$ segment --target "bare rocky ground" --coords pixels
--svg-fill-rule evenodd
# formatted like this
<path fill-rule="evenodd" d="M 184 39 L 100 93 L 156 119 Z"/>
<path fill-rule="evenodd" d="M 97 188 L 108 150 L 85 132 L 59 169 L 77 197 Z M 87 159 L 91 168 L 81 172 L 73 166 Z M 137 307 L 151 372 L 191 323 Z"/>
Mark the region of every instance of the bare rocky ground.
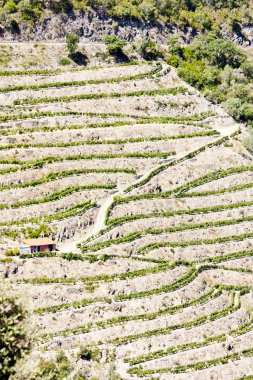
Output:
<path fill-rule="evenodd" d="M 198 92 L 181 81 L 175 71 L 162 62 L 160 73 L 151 73 L 157 66 L 142 62 L 137 65 L 104 65 L 98 69 L 91 66 L 100 63 L 91 46 L 85 48 L 90 51 L 90 67 L 73 71 L 65 68 L 59 73 L 1 76 L 0 95 L 1 110 L 0 133 L 0 249 L 0 278 L 11 282 L 18 291 L 25 294 L 32 309 L 37 341 L 32 357 L 52 358 L 62 348 L 89 379 L 112 380 L 117 373 L 119 379 L 233 379 L 253 374 L 252 316 L 253 200 L 253 159 L 241 142 L 248 135 L 245 126 L 239 125 L 220 108 L 208 102 Z M 58 250 L 54 257 L 5 257 L 6 250 L 15 247 L 31 228 L 36 229 L 43 223 L 50 227 L 48 234 L 56 240 Z M 100 361 L 87 361 L 75 358 L 80 346 L 100 349 Z M 62 46 L 56 44 L 54 52 L 46 47 L 49 67 L 57 67 L 57 62 L 64 52 Z M 1 88 L 12 85 L 27 86 L 34 84 L 51 84 L 50 88 L 9 90 L 1 93 Z M 85 84 L 54 87 L 54 82 L 96 80 L 97 84 Z M 24 45 L 24 52 L 32 54 L 38 48 Z M 174 94 L 158 94 L 161 89 L 174 89 Z M 24 58 L 20 56 L 15 67 L 24 67 Z M 14 100 L 23 100 L 26 104 L 15 107 Z M 185 87 L 185 93 L 176 92 L 179 86 Z M 85 94 L 89 99 L 70 98 Z M 140 79 L 132 78 L 140 73 L 146 76 Z M 105 81 L 113 78 L 119 79 L 112 84 Z M 54 97 L 46 104 L 44 97 Z M 86 208 L 87 201 L 96 202 Z M 14 68 L 13 61 L 8 68 Z"/>

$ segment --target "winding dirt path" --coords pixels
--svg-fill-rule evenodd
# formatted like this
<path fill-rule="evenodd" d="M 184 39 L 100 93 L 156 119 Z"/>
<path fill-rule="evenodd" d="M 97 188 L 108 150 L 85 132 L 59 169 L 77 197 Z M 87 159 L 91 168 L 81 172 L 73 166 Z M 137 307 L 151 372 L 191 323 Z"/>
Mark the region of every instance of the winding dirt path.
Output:
<path fill-rule="evenodd" d="M 107 210 L 111 205 L 113 201 L 115 196 L 126 196 L 126 189 L 120 189 L 119 191 L 113 194 L 101 205 L 94 225 L 90 232 L 80 238 L 61 245 L 59 249 L 60 252 L 78 252 L 77 244 L 84 242 L 91 237 L 98 234 L 100 231 L 106 227 L 105 222 L 105 218 Z M 228 115 L 226 113 L 221 107 L 217 106 L 216 113 L 217 111 L 217 125 L 213 125 L 212 128 L 218 131 L 220 134 L 217 140 L 221 139 L 221 138 L 226 136 L 230 136 L 234 133 L 239 129 L 239 125 Z M 146 179 L 151 172 L 158 168 L 157 167 L 143 174 L 136 183 L 137 184 L 142 182 L 142 180 Z M 175 159 L 183 159 L 186 155 L 179 156 L 173 159 L 167 158 L 163 163 L 165 164 L 174 160 Z M 228 121 L 231 121 L 231 124 L 226 123 L 223 126 L 222 119 L 228 118 Z M 185 87 L 192 91 L 197 91 L 189 85 L 185 83 Z M 171 69 L 173 75 L 177 75 L 175 69 Z M 197 92 L 201 97 L 202 95 L 198 90 Z M 194 151 L 190 151 L 186 154 L 192 153 Z M 162 68 L 165 70 L 166 66 Z M 141 185 L 137 188 L 142 187 Z M 202 146 L 205 147 L 206 145 Z"/>
<path fill-rule="evenodd" d="M 101 206 L 98 213 L 95 224 L 94 225 L 91 231 L 87 234 L 82 236 L 82 238 L 73 241 L 63 245 L 60 247 L 59 251 L 65 253 L 78 251 L 77 244 L 78 244 L 86 240 L 92 236 L 97 234 L 98 232 L 104 228 L 105 228 L 105 218 L 107 210 L 112 203 L 115 196 L 119 196 L 122 195 L 122 191 L 118 191 L 118 192 L 113 194 L 108 198 L 106 200 Z"/>
<path fill-rule="evenodd" d="M 63 244 L 59 249 L 60 252 L 68 253 L 69 252 L 75 252 L 79 251 L 79 250 L 76 245 L 85 241 L 91 237 L 99 233 L 99 231 L 100 231 L 106 227 L 105 223 L 105 219 L 106 213 L 108 209 L 111 205 L 114 199 L 115 198 L 113 197 L 126 195 L 125 193 L 124 195 L 124 190 L 121 190 L 116 193 L 113 194 L 108 198 L 106 200 L 101 206 L 98 213 L 95 224 L 94 225 L 92 229 L 88 234 L 84 234 L 82 238 L 72 241 L 66 244 Z M 151 172 L 147 172 L 143 174 L 143 175 L 138 181 L 138 183 L 147 178 L 147 177 L 150 173 Z M 227 135 L 221 132 L 221 134 L 217 140 Z M 236 127 L 235 129 L 232 133 L 236 131 Z M 231 133 L 231 129 L 230 132 L 228 135 L 232 134 Z M 187 155 L 190 153 L 192 152 L 188 152 Z M 154 167 L 154 169 L 152 171 L 156 169 Z"/>

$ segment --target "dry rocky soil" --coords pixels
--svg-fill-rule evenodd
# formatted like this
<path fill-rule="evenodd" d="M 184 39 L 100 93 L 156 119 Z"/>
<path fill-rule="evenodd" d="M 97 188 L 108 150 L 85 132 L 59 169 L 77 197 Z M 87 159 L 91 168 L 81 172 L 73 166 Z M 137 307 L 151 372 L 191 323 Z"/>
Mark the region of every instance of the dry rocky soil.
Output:
<path fill-rule="evenodd" d="M 245 126 L 237 124 L 223 109 L 210 103 L 197 91 L 180 80 L 175 70 L 162 62 L 149 64 L 140 62 L 135 64 L 113 64 L 73 68 L 50 68 L 46 71 L 18 71 L 3 69 L 0 73 L 0 278 L 12 282 L 14 287 L 26 296 L 32 309 L 37 341 L 32 357 L 53 358 L 61 348 L 73 360 L 81 345 L 99 351 L 98 359 L 89 361 L 75 359 L 75 366 L 83 371 L 89 380 L 92 376 L 101 380 L 157 379 L 164 380 L 240 379 L 253 374 L 253 196 L 253 159 L 243 144 L 248 135 Z M 21 238 L 42 225 L 50 227 L 49 235 L 57 242 L 58 251 L 53 255 L 5 257 L 6 251 L 17 246 Z"/>

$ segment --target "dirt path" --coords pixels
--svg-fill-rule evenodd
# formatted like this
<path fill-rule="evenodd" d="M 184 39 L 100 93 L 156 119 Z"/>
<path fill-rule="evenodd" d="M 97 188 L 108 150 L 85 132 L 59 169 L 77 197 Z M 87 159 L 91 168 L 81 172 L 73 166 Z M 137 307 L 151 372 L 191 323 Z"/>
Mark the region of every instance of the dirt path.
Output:
<path fill-rule="evenodd" d="M 105 228 L 105 218 L 108 207 L 110 206 L 113 201 L 114 197 L 122 195 L 122 191 L 119 191 L 119 192 L 112 194 L 101 206 L 98 213 L 96 221 L 91 231 L 86 235 L 82 236 L 82 238 L 73 241 L 63 245 L 59 250 L 62 252 L 66 253 L 71 252 L 75 252 L 79 250 L 76 246 L 76 245 L 86 240 L 92 236 L 97 234 L 101 229 Z"/>
<path fill-rule="evenodd" d="M 107 210 L 111 205 L 115 197 L 120 196 L 124 196 L 124 189 L 120 189 L 119 191 L 113 194 L 108 198 L 105 201 L 101 206 L 100 208 L 97 216 L 96 221 L 91 231 L 87 234 L 82 236 L 82 238 L 77 239 L 67 243 L 59 247 L 59 251 L 64 253 L 73 252 L 78 252 L 79 250 L 76 246 L 76 245 L 85 241 L 91 237 L 97 234 L 98 232 L 106 227 L 105 222 L 105 218 Z M 142 180 L 148 176 L 150 172 L 145 172 L 138 182 Z"/>
<path fill-rule="evenodd" d="M 108 207 L 109 208 L 113 201 L 115 196 L 122 196 L 125 192 L 121 190 L 113 194 L 102 204 L 98 213 L 96 221 L 91 231 L 86 235 L 85 235 L 81 238 L 68 243 L 61 246 L 59 250 L 64 253 L 71 252 L 76 252 L 79 250 L 76 245 L 85 241 L 91 237 L 97 234 L 98 234 L 98 232 L 106 227 L 105 222 L 105 218 Z M 224 130 L 220 130 L 221 134 L 217 140 L 227 135 L 230 135 L 237 130 L 237 126 L 236 128 L 232 128 L 228 131 L 231 132 L 226 134 L 225 135 Z M 140 182 L 147 177 L 150 173 L 151 172 L 147 172 L 140 178 L 138 182 Z M 189 154 L 190 152 L 186 153 Z"/>
<path fill-rule="evenodd" d="M 101 230 L 105 228 L 105 218 L 107 210 L 113 202 L 114 197 L 119 196 L 126 195 L 125 190 L 127 189 L 121 189 L 116 193 L 112 194 L 101 206 L 98 213 L 95 224 L 89 233 L 85 235 L 85 234 L 80 238 L 72 241 L 68 243 L 64 244 L 59 248 L 60 252 L 78 252 L 79 250 L 76 245 L 85 241 L 91 237 L 97 234 Z M 216 108 L 217 115 L 217 125 L 211 126 L 221 134 L 217 139 L 218 140 L 223 137 L 231 135 L 238 130 L 239 126 L 231 117 L 231 123 L 226 122 L 226 118 L 230 122 L 230 117 L 226 114 L 222 108 L 218 107 Z M 150 171 L 143 174 L 137 183 L 141 183 L 149 175 L 151 171 Z M 175 68 L 171 70 L 172 75 L 177 75 Z M 193 90 L 191 86 L 184 84 L 188 89 L 192 91 Z M 169 159 L 164 161 L 165 164 L 173 160 L 172 159 Z M 177 157 L 177 159 L 181 159 L 185 157 L 185 155 Z M 165 70 L 167 66 L 163 66 L 163 70 Z M 192 152 L 191 151 L 186 153 L 187 155 Z M 153 168 L 152 171 L 153 171 L 157 168 Z M 223 125 L 223 118 L 225 122 Z"/>

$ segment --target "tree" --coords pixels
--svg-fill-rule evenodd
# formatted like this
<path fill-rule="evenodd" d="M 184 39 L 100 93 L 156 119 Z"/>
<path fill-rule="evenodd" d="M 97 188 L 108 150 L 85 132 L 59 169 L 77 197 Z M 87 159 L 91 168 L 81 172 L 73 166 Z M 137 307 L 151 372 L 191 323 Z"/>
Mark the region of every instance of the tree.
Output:
<path fill-rule="evenodd" d="M 69 56 L 73 56 L 75 54 L 78 47 L 78 44 L 80 40 L 79 36 L 73 33 L 67 33 L 66 36 L 67 48 L 69 52 Z"/>
<path fill-rule="evenodd" d="M 114 35 L 108 35 L 104 36 L 104 41 L 107 47 L 108 51 L 111 55 L 118 55 L 123 53 L 123 51 L 122 50 L 127 43 L 126 40 L 125 40 Z"/>
<path fill-rule="evenodd" d="M 234 43 L 228 40 L 220 39 L 211 33 L 206 37 L 200 37 L 196 42 L 192 44 L 191 48 L 193 53 L 197 59 L 206 59 L 209 64 L 223 68 L 228 65 L 234 68 L 239 68 L 245 60 L 245 55 L 237 47 Z"/>
<path fill-rule="evenodd" d="M 216 65 L 223 68 L 227 65 L 228 65 L 234 68 L 238 68 L 242 64 L 245 59 L 244 55 L 239 51 L 239 50 L 231 41 L 219 39 L 217 39 L 209 43 L 207 50 L 207 54 L 206 54 L 209 59 L 211 64 Z"/>
<path fill-rule="evenodd" d="M 31 344 L 31 338 L 28 332 L 28 318 L 29 314 L 19 297 L 12 292 L 5 289 L 0 290 L 0 380 L 7 380 L 15 371 L 15 366 L 20 359 L 30 350 Z"/>

